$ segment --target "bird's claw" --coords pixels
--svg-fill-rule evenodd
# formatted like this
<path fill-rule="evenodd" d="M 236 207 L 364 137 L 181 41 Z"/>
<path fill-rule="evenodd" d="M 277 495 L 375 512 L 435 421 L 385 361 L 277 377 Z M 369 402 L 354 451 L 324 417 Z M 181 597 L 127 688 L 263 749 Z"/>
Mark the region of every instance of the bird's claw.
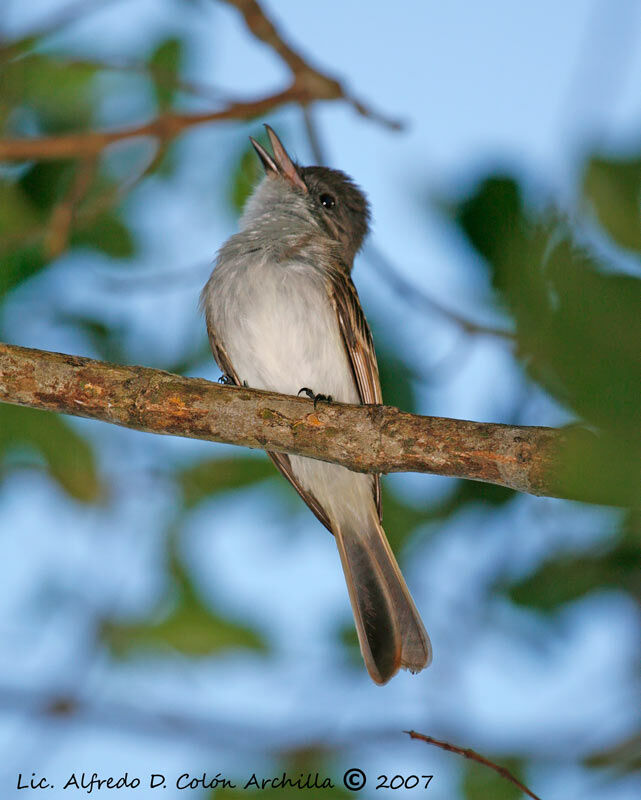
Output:
<path fill-rule="evenodd" d="M 319 394 L 315 394 L 310 388 L 304 387 L 299 390 L 298 395 L 305 393 L 308 398 L 313 400 L 314 404 L 314 408 L 316 408 L 318 402 L 321 401 L 327 402 L 328 404 L 333 402 L 333 398 L 331 395 Z"/>
<path fill-rule="evenodd" d="M 234 379 L 229 375 L 225 373 L 219 377 L 218 382 L 224 385 L 234 385 L 235 383 Z"/>

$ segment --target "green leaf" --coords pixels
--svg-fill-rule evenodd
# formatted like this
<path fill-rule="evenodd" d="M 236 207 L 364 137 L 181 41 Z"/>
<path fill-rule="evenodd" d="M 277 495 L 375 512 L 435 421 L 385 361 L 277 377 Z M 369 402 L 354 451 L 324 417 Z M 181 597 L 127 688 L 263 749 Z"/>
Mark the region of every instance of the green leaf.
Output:
<path fill-rule="evenodd" d="M 208 797 L 214 800 L 239 800 L 258 795 L 265 800 L 300 800 L 301 795 L 316 799 L 320 797 L 330 800 L 345 800 L 358 795 L 345 789 L 342 780 L 342 770 L 340 775 L 329 765 L 327 748 L 311 746 L 291 751 L 272 766 L 254 770 L 250 767 L 237 777 L 225 776 L 234 782 L 236 788 L 225 787 L 214 789 Z M 333 786 L 317 790 L 305 788 L 305 783 L 308 779 L 311 786 L 318 772 L 318 785 L 322 784 L 324 779 L 330 779 Z M 283 786 L 283 773 L 291 782 L 300 781 L 303 788 L 286 783 Z M 262 788 L 262 779 L 269 781 Z M 248 789 L 243 788 L 249 783 Z M 255 778 L 252 782 L 252 774 Z"/>
<path fill-rule="evenodd" d="M 75 167 L 73 162 L 68 160 L 60 161 L 49 161 L 37 162 L 28 168 L 21 176 L 18 185 L 33 208 L 37 210 L 43 219 L 56 202 L 60 200 L 66 190 L 73 175 Z"/>
<path fill-rule="evenodd" d="M 379 337 L 374 336 L 382 393 L 385 404 L 395 406 L 405 411 L 416 412 L 416 399 L 413 381 L 415 376 L 412 370 L 402 358 L 394 351 L 386 347 Z"/>
<path fill-rule="evenodd" d="M 171 564 L 173 583 L 171 594 L 172 609 L 169 614 L 151 621 L 137 624 L 121 624 L 108 621 L 102 624 L 101 636 L 119 658 L 138 650 L 160 650 L 173 649 L 192 656 L 202 656 L 232 649 L 245 648 L 255 650 L 266 650 L 266 644 L 257 633 L 245 626 L 229 621 L 216 614 L 204 604 L 196 591 L 190 577 L 175 557 Z"/>
<path fill-rule="evenodd" d="M 546 563 L 532 575 L 513 585 L 508 594 L 515 603 L 543 612 L 553 612 L 563 605 L 576 600 L 593 591 L 616 589 L 627 591 L 641 604 L 641 574 L 639 568 L 641 561 L 641 546 L 625 541 L 607 552 L 579 557 L 566 556 Z"/>
<path fill-rule="evenodd" d="M 527 214 L 517 183 L 506 177 L 491 177 L 455 209 L 455 218 L 470 242 L 485 259 L 495 288 L 515 318 L 519 355 L 531 377 L 583 419 L 600 429 L 596 444 L 577 440 L 567 452 L 566 480 L 603 502 L 636 502 L 641 495 L 641 359 L 638 352 L 641 339 L 641 279 L 618 273 L 609 265 L 599 263 L 577 246 L 555 216 Z M 593 460 L 584 460 L 591 451 Z M 604 462 L 598 455 L 609 457 Z"/>
<path fill-rule="evenodd" d="M 616 770 L 619 773 L 629 773 L 641 770 L 641 732 L 635 734 L 628 739 L 620 742 L 610 749 L 595 753 L 585 761 L 587 766 L 595 768 L 607 768 Z"/>
<path fill-rule="evenodd" d="M 183 42 L 175 37 L 169 37 L 161 42 L 154 50 L 151 55 L 149 61 L 150 72 L 153 80 L 156 102 L 160 111 L 166 111 L 170 109 L 174 102 L 176 91 L 176 84 L 183 61 Z"/>
<path fill-rule="evenodd" d="M 124 259 L 133 256 L 136 251 L 136 245 L 128 226 L 113 212 L 105 212 L 90 223 L 74 230 L 70 240 L 73 246 L 84 246 L 99 250 L 114 258 Z"/>
<path fill-rule="evenodd" d="M 0 462 L 10 466 L 17 453 L 26 452 L 27 457 L 39 456 L 46 465 L 50 474 L 69 495 L 82 502 L 91 503 L 97 501 L 105 494 L 98 475 L 93 452 L 87 441 L 81 436 L 60 416 L 53 413 L 0 403 Z"/>
<path fill-rule="evenodd" d="M 29 231 L 41 220 L 41 216 L 18 183 L 6 180 L 0 180 L 0 246 L 3 253 L 6 249 L 6 240 L 12 240 Z"/>
<path fill-rule="evenodd" d="M 641 159 L 607 158 L 595 156 L 587 163 L 583 178 L 583 193 L 590 203 L 601 225 L 620 246 L 635 251 L 641 251 Z"/>
<path fill-rule="evenodd" d="M 9 253 L 0 255 L 0 299 L 10 291 L 46 267 L 47 263 L 40 246 L 17 247 Z"/>
<path fill-rule="evenodd" d="M 92 81 L 99 68 L 87 63 L 69 64 L 55 60 L 50 56 L 39 53 L 32 53 L 24 57 L 0 65 L 0 127 L 16 108 L 23 107 L 35 113 L 44 131 L 52 133 L 70 129 L 77 130 L 87 127 L 91 121 L 95 98 L 92 90 Z"/>
<path fill-rule="evenodd" d="M 230 203 L 235 212 L 240 213 L 244 207 L 246 201 L 259 181 L 263 177 L 264 173 L 261 163 L 251 143 L 242 153 L 232 173 L 229 194 Z M 255 134 L 254 138 L 260 141 L 265 147 L 270 148 L 263 133 Z"/>
<path fill-rule="evenodd" d="M 433 520 L 433 506 L 427 506 L 417 507 L 405 501 L 398 495 L 388 489 L 383 477 L 382 488 L 383 523 L 390 544 L 399 559 L 401 550 L 418 526 Z"/>
<path fill-rule="evenodd" d="M 186 508 L 192 508 L 201 502 L 226 491 L 251 486 L 263 481 L 278 476 L 272 462 L 265 457 L 237 456 L 226 458 L 219 458 L 202 461 L 177 473 L 177 482 L 183 493 L 183 501 Z"/>
<path fill-rule="evenodd" d="M 471 762 L 465 762 L 465 768 L 463 780 L 463 792 L 466 800 L 514 800 L 521 800 L 523 793 L 514 783 L 487 766 Z M 506 760 L 502 760 L 499 766 L 507 768 L 516 779 L 521 781 L 522 762 L 514 758 Z"/>

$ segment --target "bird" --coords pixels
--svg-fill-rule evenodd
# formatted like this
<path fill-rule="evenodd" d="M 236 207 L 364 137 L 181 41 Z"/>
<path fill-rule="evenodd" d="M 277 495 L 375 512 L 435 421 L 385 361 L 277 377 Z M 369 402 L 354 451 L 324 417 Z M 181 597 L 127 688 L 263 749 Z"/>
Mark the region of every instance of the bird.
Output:
<path fill-rule="evenodd" d="M 292 159 L 271 126 L 265 125 L 273 153 L 250 136 L 250 141 L 262 163 L 264 175 L 245 204 L 237 232 L 222 245 L 201 297 L 211 348 L 226 383 L 293 395 L 304 393 L 317 402 L 382 404 L 382 395 L 373 340 L 351 276 L 354 260 L 369 230 L 370 210 L 365 195 L 345 172 L 323 166 L 301 166 Z M 342 466 L 295 455 L 267 452 L 273 462 L 320 521 L 334 535 L 347 586 L 362 656 L 371 679 L 383 686 L 402 668 L 417 673 L 430 664 L 433 648 L 382 527 L 380 476 L 353 472 Z"/>

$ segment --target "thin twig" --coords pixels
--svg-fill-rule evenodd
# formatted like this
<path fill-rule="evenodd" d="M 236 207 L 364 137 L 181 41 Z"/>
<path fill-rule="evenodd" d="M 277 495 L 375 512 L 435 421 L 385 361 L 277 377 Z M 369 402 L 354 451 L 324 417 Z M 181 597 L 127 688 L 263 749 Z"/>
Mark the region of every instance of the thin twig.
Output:
<path fill-rule="evenodd" d="M 67 248 L 71 231 L 73 227 L 75 213 L 78 205 L 87 192 L 95 175 L 97 163 L 96 157 L 85 159 L 77 164 L 75 174 L 68 190 L 60 201 L 54 206 L 45 237 L 44 249 L 48 259 L 55 259 Z"/>
<path fill-rule="evenodd" d="M 370 264 L 378 274 L 399 297 L 409 304 L 429 313 L 435 313 L 453 323 L 467 334 L 491 336 L 512 342 L 515 338 L 513 333 L 507 330 L 486 325 L 470 320 L 462 314 L 443 304 L 406 279 L 387 258 L 377 246 L 369 244 L 365 248 L 365 254 Z"/>
<path fill-rule="evenodd" d="M 110 131 L 92 131 L 29 139 L 25 138 L 0 140 L 0 160 L 47 160 L 81 158 L 95 155 L 113 143 L 140 137 L 151 137 L 163 140 L 170 140 L 192 127 L 203 123 L 230 120 L 244 120 L 263 115 L 282 105 L 292 102 L 307 102 L 312 98 L 295 84 L 287 89 L 268 97 L 232 104 L 221 110 L 195 113 L 166 113 L 144 124 Z"/>
<path fill-rule="evenodd" d="M 70 68 L 79 67 L 108 71 L 129 73 L 152 76 L 156 82 L 164 88 L 172 89 L 210 102 L 232 104 L 240 101 L 238 97 L 232 97 L 219 88 L 177 78 L 171 71 L 163 69 L 142 61 L 128 59 L 102 60 L 56 56 L 56 63 Z"/>
<path fill-rule="evenodd" d="M 455 753 L 492 769 L 504 778 L 510 781 L 522 791 L 535 800 L 541 800 L 541 798 L 535 794 L 522 783 L 505 767 L 499 765 L 469 748 L 462 748 L 441 740 L 411 730 L 405 732 L 413 739 L 417 739 L 436 746 L 444 750 Z"/>
<path fill-rule="evenodd" d="M 256 0 L 223 0 L 234 7 L 243 15 L 247 27 L 253 35 L 273 49 L 289 68 L 297 83 L 305 85 L 312 95 L 323 95 L 324 91 L 329 93 L 332 98 L 346 100 L 359 114 L 394 130 L 399 130 L 403 127 L 400 121 L 388 118 L 357 99 L 336 79 L 316 69 L 286 42 L 274 24 L 267 16 Z"/>
<path fill-rule="evenodd" d="M 166 113 L 144 124 L 111 131 L 94 131 L 29 139 L 0 139 L 0 161 L 39 159 L 46 160 L 94 156 L 111 144 L 124 140 L 148 136 L 168 142 L 194 125 L 234 119 L 245 120 L 264 115 L 278 107 L 292 102 L 304 105 L 316 100 L 346 100 L 362 114 L 383 121 L 379 115 L 352 99 L 336 79 L 313 68 L 287 44 L 255 0 L 224 0 L 240 10 L 249 29 L 256 37 L 270 46 L 289 67 L 293 76 L 292 84 L 282 91 L 264 98 L 232 103 L 220 110 L 197 113 Z M 394 127 L 398 127 L 397 123 L 384 121 Z"/>

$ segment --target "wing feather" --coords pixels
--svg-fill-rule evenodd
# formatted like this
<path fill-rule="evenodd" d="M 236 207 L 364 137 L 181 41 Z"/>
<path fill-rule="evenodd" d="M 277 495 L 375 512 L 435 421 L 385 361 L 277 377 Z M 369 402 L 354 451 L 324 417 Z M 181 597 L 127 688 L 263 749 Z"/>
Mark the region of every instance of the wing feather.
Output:
<path fill-rule="evenodd" d="M 347 354 L 350 361 L 359 393 L 362 404 L 382 404 L 382 395 L 378 368 L 371 331 L 362 310 L 356 289 L 348 273 L 339 268 L 329 270 L 329 293 L 336 312 Z M 373 491 L 379 518 L 382 522 L 382 507 L 380 483 L 380 476 L 375 474 Z"/>

